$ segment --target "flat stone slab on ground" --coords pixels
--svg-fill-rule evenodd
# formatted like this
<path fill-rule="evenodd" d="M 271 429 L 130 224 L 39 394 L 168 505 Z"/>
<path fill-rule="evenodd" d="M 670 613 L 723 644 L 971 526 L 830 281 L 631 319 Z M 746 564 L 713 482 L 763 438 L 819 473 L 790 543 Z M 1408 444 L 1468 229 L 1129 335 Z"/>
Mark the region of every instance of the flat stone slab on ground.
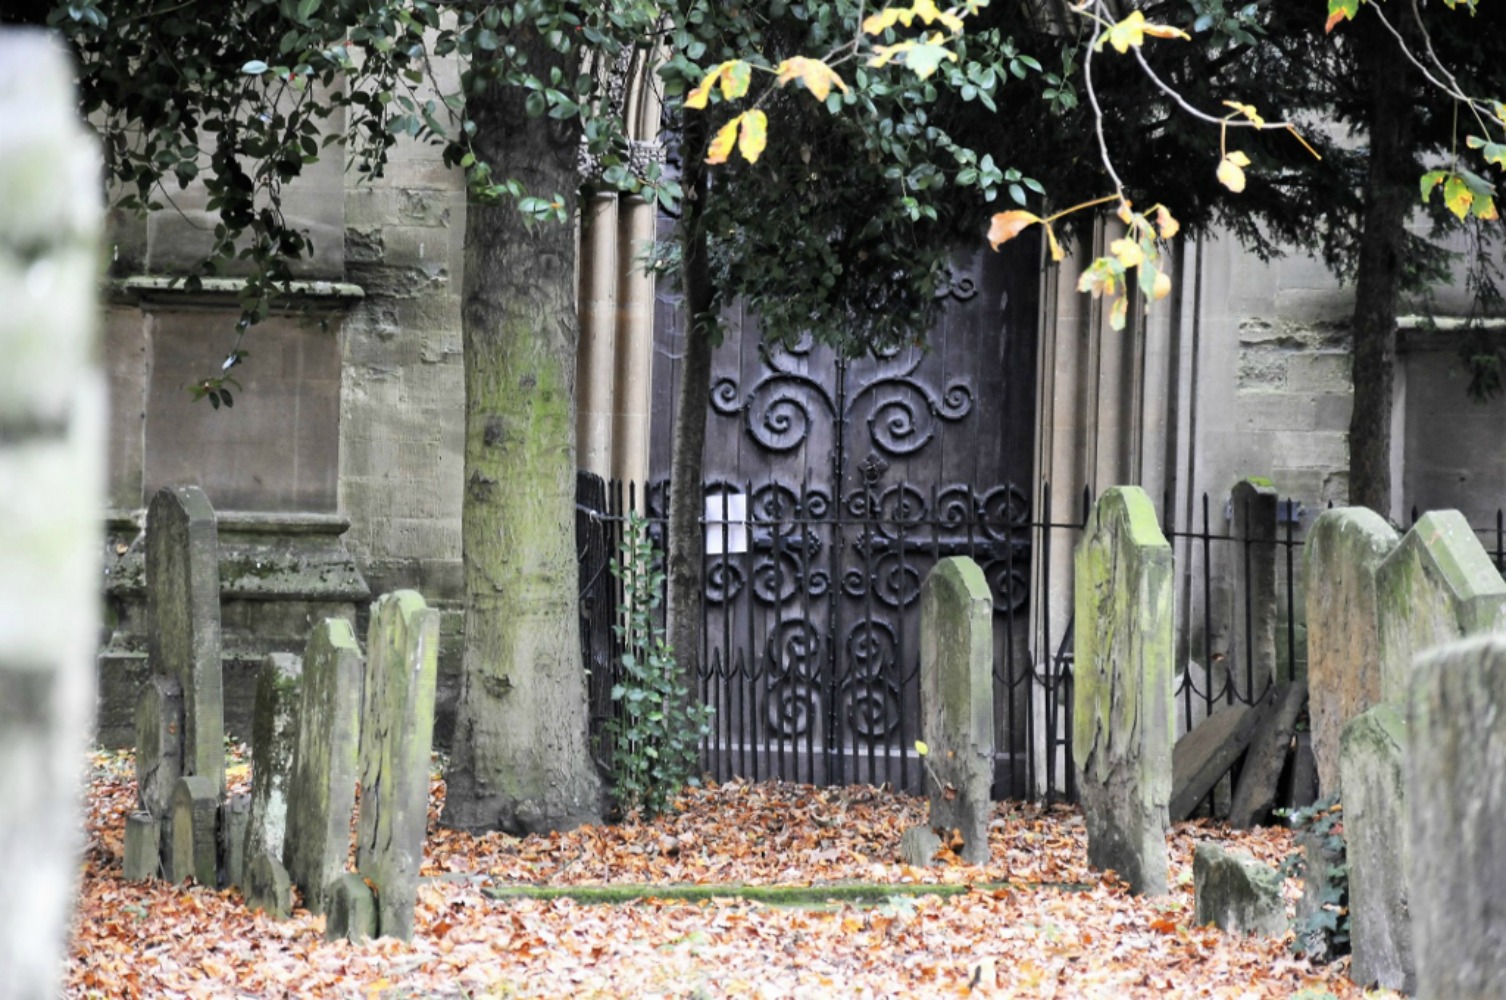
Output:
<path fill-rule="evenodd" d="M 1232 934 L 1251 936 L 1279 937 L 1287 931 L 1281 874 L 1273 867 L 1260 863 L 1244 852 L 1229 850 L 1211 842 L 1196 845 L 1193 864 L 1196 922 L 1200 926 L 1211 923 Z"/>

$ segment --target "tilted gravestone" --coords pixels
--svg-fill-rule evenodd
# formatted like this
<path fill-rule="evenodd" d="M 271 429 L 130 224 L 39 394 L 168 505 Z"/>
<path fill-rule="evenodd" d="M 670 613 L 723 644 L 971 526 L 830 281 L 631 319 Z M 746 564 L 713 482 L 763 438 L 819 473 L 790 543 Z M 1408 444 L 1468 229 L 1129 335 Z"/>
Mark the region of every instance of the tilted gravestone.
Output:
<path fill-rule="evenodd" d="M 1476 1000 L 1506 996 L 1506 823 L 1506 636 L 1493 635 L 1456 642 L 1419 658 L 1409 684 L 1406 764 L 1410 849 L 1410 898 L 1417 993 L 1420 1000 Z"/>
<path fill-rule="evenodd" d="M 368 665 L 361 714 L 360 765 L 361 795 L 357 834 L 356 869 L 375 886 L 378 934 L 409 940 L 426 829 L 440 617 L 417 592 L 406 590 L 383 595 L 373 606 L 368 638 Z"/>
<path fill-rule="evenodd" d="M 1234 935 L 1280 937 L 1287 931 L 1287 923 L 1282 888 L 1283 878 L 1275 868 L 1261 863 L 1243 852 L 1225 849 L 1214 843 L 1201 843 L 1196 846 L 1193 866 L 1196 925 L 1212 924 Z"/>
<path fill-rule="evenodd" d="M 1079 789 L 1088 835 L 1088 856 L 1093 867 L 1117 871 L 1138 894 L 1159 895 L 1168 890 L 1168 855 L 1165 837 L 1172 780 L 1173 718 L 1173 557 L 1147 496 L 1139 487 L 1115 487 L 1105 492 L 1095 506 L 1075 558 L 1075 621 L 1073 755 L 1080 776 Z"/>
<path fill-rule="evenodd" d="M 298 711 L 301 694 L 302 660 L 293 654 L 271 653 L 265 658 L 258 674 L 252 729 L 252 789 L 242 857 L 249 863 L 262 854 L 281 860 L 283 854 L 288 812 L 288 789 L 298 731 Z"/>
<path fill-rule="evenodd" d="M 928 746 L 926 762 L 930 825 L 948 834 L 957 830 L 963 843 L 959 855 L 972 864 L 986 864 L 990 855 L 988 834 L 992 811 L 991 788 L 993 776 L 993 595 L 980 567 L 969 557 L 950 557 L 939 561 L 926 577 L 921 590 L 920 674 L 923 736 Z"/>
<path fill-rule="evenodd" d="M 1379 515 L 1363 507 L 1328 509 L 1315 520 L 1305 543 L 1304 562 L 1308 657 L 1309 713 L 1321 794 L 1337 793 L 1340 782 L 1340 739 L 1345 724 L 1382 699 L 1380 675 L 1380 626 L 1376 594 L 1376 573 L 1382 561 L 1396 548 L 1400 536 Z"/>
<path fill-rule="evenodd" d="M 354 807 L 359 742 L 363 660 L 350 624 L 342 619 L 326 619 L 315 627 L 305 651 L 295 747 L 287 790 L 288 810 L 282 861 L 291 880 L 301 891 L 305 906 L 315 914 L 324 912 L 329 885 L 345 872 L 350 846 L 350 825 Z"/>
<path fill-rule="evenodd" d="M 1419 519 L 1377 569 L 1376 580 L 1377 604 L 1380 624 L 1380 679 L 1382 700 L 1395 704 L 1404 704 L 1415 659 L 1419 653 L 1464 637 L 1506 629 L 1506 582 L 1459 511 L 1431 511 Z"/>
<path fill-rule="evenodd" d="M 1350 978 L 1362 986 L 1376 985 L 1409 993 L 1415 990 L 1407 869 L 1410 863 L 1405 766 L 1407 728 L 1403 710 L 1385 702 L 1362 713 L 1345 727 L 1341 744 L 1340 764 L 1343 792 L 1344 835 L 1349 876 L 1349 904 L 1352 959 Z"/>
<path fill-rule="evenodd" d="M 78 119 L 72 67 L 61 47 L 41 32 L 0 29 L 0 552 L 0 793 L 0 998 L 57 997 L 69 920 L 78 880 L 83 827 L 78 792 L 93 721 L 95 644 L 98 632 L 104 495 L 104 387 L 95 350 L 100 213 L 99 152 Z"/>
<path fill-rule="evenodd" d="M 214 511 L 203 491 L 195 486 L 160 489 L 149 506 L 145 530 L 147 603 L 150 623 L 148 654 L 152 675 L 174 679 L 182 696 L 181 763 L 183 775 L 210 778 L 222 794 L 224 789 L 225 738 L 221 655 L 218 538 Z M 138 745 L 148 741 L 138 734 Z"/>

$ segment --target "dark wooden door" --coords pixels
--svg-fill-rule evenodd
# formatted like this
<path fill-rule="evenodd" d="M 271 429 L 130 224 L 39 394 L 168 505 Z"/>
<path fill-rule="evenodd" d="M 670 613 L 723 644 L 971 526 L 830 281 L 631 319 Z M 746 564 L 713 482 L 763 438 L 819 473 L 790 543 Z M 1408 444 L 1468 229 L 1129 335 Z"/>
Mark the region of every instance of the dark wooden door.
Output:
<path fill-rule="evenodd" d="M 924 575 L 941 556 L 969 553 L 981 563 L 995 595 L 997 795 L 1025 795 L 1023 759 L 1028 748 L 1029 692 L 1019 615 L 1027 595 L 1030 456 L 1034 429 L 1034 372 L 1039 272 L 1034 248 L 1023 245 L 999 255 L 983 247 L 956 257 L 940 324 L 927 348 L 909 347 L 878 357 L 848 360 L 809 340 L 790 349 L 770 350 L 759 343 L 755 317 L 735 312 L 715 360 L 703 489 L 708 497 L 708 545 L 703 693 L 718 713 L 708 764 L 719 776 L 778 777 L 821 783 L 874 782 L 918 789 L 918 595 Z M 665 479 L 679 349 L 676 296 L 664 292 L 657 304 L 653 469 Z"/>

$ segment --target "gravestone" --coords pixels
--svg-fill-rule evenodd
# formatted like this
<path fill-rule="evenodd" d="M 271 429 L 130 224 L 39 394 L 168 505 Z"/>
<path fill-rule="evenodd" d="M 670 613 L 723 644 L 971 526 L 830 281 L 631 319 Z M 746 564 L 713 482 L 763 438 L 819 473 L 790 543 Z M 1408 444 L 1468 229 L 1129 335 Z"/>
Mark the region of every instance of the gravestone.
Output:
<path fill-rule="evenodd" d="M 1245 752 L 1263 714 L 1260 707 L 1237 703 L 1218 709 L 1175 743 L 1173 754 L 1173 782 L 1169 805 L 1169 820 L 1179 822 L 1189 817 L 1199 804 Z"/>
<path fill-rule="evenodd" d="M 161 489 L 150 502 L 146 524 L 146 580 L 149 626 L 148 657 L 152 675 L 175 679 L 182 696 L 182 774 L 210 778 L 222 794 L 224 789 L 225 740 L 220 631 L 219 557 L 215 513 L 203 491 L 194 485 Z"/>
<path fill-rule="evenodd" d="M 363 665 L 360 651 L 349 623 L 341 619 L 326 619 L 313 629 L 304 657 L 296 740 L 288 789 L 288 810 L 282 861 L 292 882 L 300 888 L 305 906 L 313 913 L 324 913 L 327 887 L 345 871 L 349 853 L 351 819 L 354 806 L 358 756 Z"/>
<path fill-rule="evenodd" d="M 139 809 L 157 817 L 165 817 L 170 807 L 173 790 L 182 774 L 182 736 L 183 718 L 181 689 L 175 677 L 153 676 L 148 679 L 137 702 L 136 719 L 137 741 L 136 758 L 137 796 Z"/>
<path fill-rule="evenodd" d="M 1232 650 L 1235 669 L 1242 674 L 1248 670 L 1253 679 L 1252 696 L 1257 696 L 1270 684 L 1290 678 L 1277 678 L 1277 530 L 1278 494 L 1267 479 L 1246 478 L 1237 483 L 1232 492 L 1234 585 L 1231 589 Z"/>
<path fill-rule="evenodd" d="M 1407 726 L 1401 709 L 1385 702 L 1362 713 L 1346 726 L 1342 737 L 1340 761 L 1343 796 L 1344 833 L 1349 877 L 1349 900 L 1352 959 L 1350 978 L 1362 986 L 1376 985 L 1409 993 L 1415 990 L 1407 871 L 1410 864 L 1405 765 Z"/>
<path fill-rule="evenodd" d="M 252 789 L 243 856 L 249 861 L 264 853 L 277 860 L 282 858 L 288 814 L 288 788 L 298 730 L 298 711 L 301 694 L 302 661 L 295 654 L 271 653 L 265 658 L 258 675 L 252 730 Z"/>
<path fill-rule="evenodd" d="M 1506 636 L 1494 635 L 1459 641 L 1420 657 L 1412 674 L 1409 688 L 1406 741 L 1407 808 L 1411 860 L 1409 882 L 1417 993 L 1420 1000 L 1473 1000 L 1506 996 L 1506 822 Z"/>
<path fill-rule="evenodd" d="M 1324 511 L 1313 524 L 1304 547 L 1310 725 L 1321 795 L 1338 793 L 1340 780 L 1339 755 L 1342 729 L 1352 719 L 1382 699 L 1380 675 L 1380 629 L 1376 592 L 1376 573 L 1382 561 L 1396 548 L 1400 536 L 1379 515 L 1362 506 Z"/>
<path fill-rule="evenodd" d="M 247 866 L 244 895 L 247 907 L 253 911 L 261 911 L 276 919 L 287 919 L 292 913 L 291 881 L 285 868 L 278 860 L 264 851 L 258 851 Z"/>
<path fill-rule="evenodd" d="M 241 793 L 227 797 L 219 806 L 218 837 L 219 856 L 225 885 L 238 887 L 243 885 L 250 861 L 247 851 L 251 803 L 250 794 Z"/>
<path fill-rule="evenodd" d="M 191 775 L 180 779 L 174 791 L 171 816 L 172 844 L 171 864 L 168 878 L 176 883 L 191 877 L 200 884 L 212 888 L 218 885 L 218 817 L 221 794 L 212 777 Z"/>
<path fill-rule="evenodd" d="M 1280 873 L 1273 867 L 1260 863 L 1244 852 L 1225 849 L 1219 845 L 1207 842 L 1196 845 L 1193 866 L 1196 925 L 1212 924 L 1229 933 L 1244 936 L 1280 937 L 1286 933 L 1287 925 Z"/>
<path fill-rule="evenodd" d="M 375 886 L 378 934 L 410 940 L 426 828 L 440 619 L 417 592 L 404 590 L 382 596 L 373 606 L 368 636 L 368 662 L 361 714 L 360 761 L 361 798 L 357 832 L 356 870 Z"/>
<path fill-rule="evenodd" d="M 980 567 L 969 557 L 950 557 L 939 561 L 926 577 L 921 590 L 920 675 L 923 737 L 928 746 L 926 764 L 930 826 L 946 833 L 957 830 L 962 840 L 961 858 L 972 864 L 986 864 L 990 855 L 988 835 L 992 812 L 991 785 L 993 774 L 993 596 Z"/>
<path fill-rule="evenodd" d="M 326 940 L 346 939 L 357 943 L 378 935 L 378 917 L 375 896 L 367 882 L 358 873 L 344 873 L 328 887 Z"/>
<path fill-rule="evenodd" d="M 161 825 L 157 819 L 142 810 L 128 814 L 127 818 L 123 852 L 123 878 L 128 881 L 142 881 L 158 877 L 161 869 Z"/>
<path fill-rule="evenodd" d="M 1380 676 L 1382 700 L 1399 705 L 1405 702 L 1414 660 L 1420 653 L 1464 637 L 1506 629 L 1506 582 L 1459 511 L 1433 511 L 1422 516 L 1381 564 L 1376 575 L 1377 606 L 1380 623 Z"/>
<path fill-rule="evenodd" d="M 1088 834 L 1088 859 L 1095 868 L 1115 870 L 1137 894 L 1160 895 L 1168 889 L 1168 857 L 1165 837 L 1172 780 L 1173 720 L 1173 557 L 1147 496 L 1139 487 L 1113 487 L 1097 501 L 1075 557 L 1075 622 L 1073 756 L 1080 776 L 1078 785 Z"/>
<path fill-rule="evenodd" d="M 63 50 L 45 33 L 0 28 L 0 553 L 0 785 L 0 976 L 0 998 L 58 997 L 66 938 L 78 880 L 83 825 L 78 794 L 94 712 L 94 656 L 100 621 L 105 395 L 95 344 L 101 211 L 98 151 L 78 118 L 72 68 Z"/>

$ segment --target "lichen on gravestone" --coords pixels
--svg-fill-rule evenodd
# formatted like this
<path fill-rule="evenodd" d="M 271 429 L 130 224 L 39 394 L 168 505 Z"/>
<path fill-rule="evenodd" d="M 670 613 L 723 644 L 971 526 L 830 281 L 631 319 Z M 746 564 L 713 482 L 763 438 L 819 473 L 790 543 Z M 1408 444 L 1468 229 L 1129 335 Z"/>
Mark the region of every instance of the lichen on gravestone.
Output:
<path fill-rule="evenodd" d="M 327 887 L 345 871 L 350 849 L 350 824 L 354 808 L 358 761 L 363 661 L 350 623 L 340 619 L 326 619 L 314 628 L 304 655 L 297 733 L 289 782 L 287 823 L 282 858 L 290 877 L 300 890 L 306 907 L 315 914 L 324 912 Z"/>
<path fill-rule="evenodd" d="M 426 828 L 438 653 L 439 617 L 416 591 L 406 590 L 384 595 L 373 605 L 368 636 L 368 666 L 361 711 L 360 776 L 362 793 L 357 826 L 357 870 L 375 886 L 379 935 L 410 939 Z"/>
<path fill-rule="evenodd" d="M 1273 867 L 1260 863 L 1246 853 L 1205 842 L 1195 846 L 1193 869 L 1196 924 L 1200 926 L 1211 923 L 1233 935 L 1279 937 L 1285 934 L 1287 926 L 1280 873 Z"/>
<path fill-rule="evenodd" d="M 1075 558 L 1073 753 L 1088 839 L 1089 862 L 1096 868 L 1115 870 L 1137 894 L 1160 895 L 1168 890 L 1168 856 L 1165 838 L 1172 781 L 1173 719 L 1173 557 L 1148 497 L 1137 487 L 1113 487 L 1096 503 Z"/>
<path fill-rule="evenodd" d="M 287 826 L 288 790 L 298 732 L 298 710 L 301 697 L 302 661 L 297 655 L 271 652 L 264 660 L 258 672 L 252 729 L 252 788 L 249 816 L 245 832 L 244 858 L 252 859 L 262 852 L 281 859 Z"/>

